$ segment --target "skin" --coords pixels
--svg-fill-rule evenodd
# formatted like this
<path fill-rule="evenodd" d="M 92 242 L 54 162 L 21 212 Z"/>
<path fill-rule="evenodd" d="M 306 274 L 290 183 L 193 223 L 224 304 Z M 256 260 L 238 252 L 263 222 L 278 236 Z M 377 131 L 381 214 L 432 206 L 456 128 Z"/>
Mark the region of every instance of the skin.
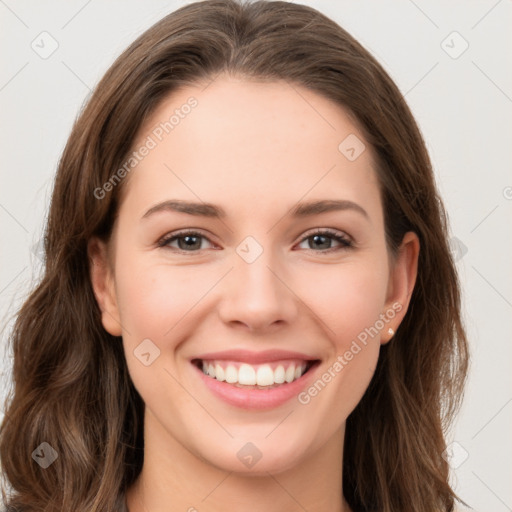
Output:
<path fill-rule="evenodd" d="M 142 474 L 126 495 L 130 512 L 191 511 L 349 511 L 342 491 L 342 454 L 346 419 L 360 400 L 373 375 L 381 345 L 390 341 L 389 326 L 396 331 L 406 312 L 416 278 L 419 241 L 414 233 L 406 233 L 396 259 L 391 258 L 386 248 L 383 215 L 371 146 L 351 162 L 337 148 L 350 133 L 365 141 L 358 127 L 343 108 L 307 89 L 284 82 L 256 82 L 222 75 L 209 85 L 188 86 L 170 95 L 142 126 L 134 146 L 139 147 L 156 126 L 194 95 L 199 104 L 129 174 L 111 240 L 106 244 L 96 239 L 90 240 L 91 277 L 105 330 L 122 338 L 129 373 L 145 404 L 145 458 Z M 276 408 L 262 411 L 237 409 L 212 395 L 189 362 L 194 355 L 233 348 L 261 351 L 275 348 L 303 352 L 321 360 L 317 375 L 324 373 L 359 335 L 397 302 L 402 308 L 307 405 L 293 399 Z M 169 199 L 212 203 L 226 209 L 226 218 L 221 220 L 165 210 L 141 219 L 152 206 Z M 357 203 L 367 212 L 368 218 L 354 210 L 334 211 L 296 219 L 288 213 L 297 203 L 318 199 L 345 199 Z M 179 253 L 178 239 L 161 248 L 156 243 L 165 235 L 189 227 L 204 235 L 191 252 Z M 247 263 L 235 250 L 248 235 L 254 238 L 264 251 L 253 263 Z M 350 238 L 355 245 L 348 249 L 331 237 L 317 243 L 309 238 L 314 228 L 330 228 Z M 161 352 L 150 366 L 143 365 L 133 352 L 148 337 Z M 243 466 L 236 454 L 247 442 L 252 442 L 263 456 L 252 468 Z"/>

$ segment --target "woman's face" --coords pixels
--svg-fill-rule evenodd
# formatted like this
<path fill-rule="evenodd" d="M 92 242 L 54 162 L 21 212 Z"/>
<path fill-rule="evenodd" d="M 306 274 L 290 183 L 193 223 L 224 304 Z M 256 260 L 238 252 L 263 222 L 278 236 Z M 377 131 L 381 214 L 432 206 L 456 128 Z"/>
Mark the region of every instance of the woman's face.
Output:
<path fill-rule="evenodd" d="M 103 325 L 113 335 L 121 335 L 130 376 L 146 405 L 146 436 L 158 437 L 161 447 L 178 446 L 199 460 L 229 471 L 262 473 L 287 469 L 330 447 L 341 451 L 345 421 L 362 397 L 374 373 L 381 344 L 388 341 L 405 313 L 416 274 L 417 238 L 408 233 L 396 262 L 390 260 L 386 247 L 382 207 L 371 148 L 342 108 L 309 90 L 282 82 L 265 83 L 236 80 L 222 75 L 210 84 L 184 88 L 167 98 L 144 125 L 133 147 L 141 161 L 130 171 L 110 245 L 112 273 L 91 244 L 91 254 L 97 254 L 92 278 L 103 313 Z"/>

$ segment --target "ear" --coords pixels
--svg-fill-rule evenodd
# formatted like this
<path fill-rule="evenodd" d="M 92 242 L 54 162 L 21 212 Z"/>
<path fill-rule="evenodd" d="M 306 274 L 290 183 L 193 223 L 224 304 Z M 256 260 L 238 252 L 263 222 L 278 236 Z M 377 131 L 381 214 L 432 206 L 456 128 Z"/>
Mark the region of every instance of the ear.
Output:
<path fill-rule="evenodd" d="M 407 232 L 404 236 L 395 260 L 390 271 L 390 276 L 385 307 L 386 316 L 390 319 L 383 330 L 381 337 L 381 343 L 385 344 L 391 340 L 403 319 L 407 311 L 415 284 L 417 276 L 417 270 L 420 245 L 419 239 L 416 233 L 412 232 Z M 390 313 L 393 311 L 394 313 L 392 318 Z M 390 327 L 393 332 L 389 331 Z"/>
<path fill-rule="evenodd" d="M 95 296 L 101 311 L 102 324 L 106 331 L 115 336 L 121 336 L 122 332 L 119 313 L 115 291 L 115 286 L 113 272 L 109 261 L 107 244 L 95 236 L 89 240 L 87 249 L 90 265 L 90 277 Z"/>

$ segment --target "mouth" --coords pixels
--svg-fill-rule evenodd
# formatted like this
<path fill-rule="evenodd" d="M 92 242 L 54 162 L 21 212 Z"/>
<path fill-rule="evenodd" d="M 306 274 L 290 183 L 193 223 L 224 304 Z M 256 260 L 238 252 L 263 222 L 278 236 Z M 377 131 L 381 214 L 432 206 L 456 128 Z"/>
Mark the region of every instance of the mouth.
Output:
<path fill-rule="evenodd" d="M 297 359 L 277 361 L 261 364 L 253 364 L 237 361 L 232 361 L 209 359 L 193 359 L 192 364 L 202 371 L 204 375 L 212 379 L 232 385 L 235 387 L 246 389 L 273 389 L 294 382 L 299 379 L 309 371 L 320 360 L 305 360 Z"/>
<path fill-rule="evenodd" d="M 247 351 L 233 350 L 210 354 L 203 354 L 190 360 L 195 372 L 211 394 L 226 403 L 240 409 L 253 410 L 269 409 L 277 407 L 296 397 L 314 379 L 315 369 L 320 365 L 321 360 L 298 353 L 285 351 L 268 351 L 256 353 Z"/>

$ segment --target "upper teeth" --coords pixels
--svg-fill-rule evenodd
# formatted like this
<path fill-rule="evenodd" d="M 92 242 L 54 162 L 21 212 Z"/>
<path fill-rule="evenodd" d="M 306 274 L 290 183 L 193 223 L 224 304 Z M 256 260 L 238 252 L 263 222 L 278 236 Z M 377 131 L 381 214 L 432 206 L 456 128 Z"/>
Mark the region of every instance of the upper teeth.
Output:
<path fill-rule="evenodd" d="M 270 386 L 275 384 L 290 383 L 302 376 L 307 368 L 307 363 L 289 363 L 279 364 L 274 370 L 269 364 L 257 365 L 252 365 L 244 363 L 238 365 L 233 363 L 219 362 L 214 361 L 210 362 L 203 361 L 202 366 L 203 372 L 207 375 L 220 381 L 224 381 L 228 383 L 247 385 Z"/>

